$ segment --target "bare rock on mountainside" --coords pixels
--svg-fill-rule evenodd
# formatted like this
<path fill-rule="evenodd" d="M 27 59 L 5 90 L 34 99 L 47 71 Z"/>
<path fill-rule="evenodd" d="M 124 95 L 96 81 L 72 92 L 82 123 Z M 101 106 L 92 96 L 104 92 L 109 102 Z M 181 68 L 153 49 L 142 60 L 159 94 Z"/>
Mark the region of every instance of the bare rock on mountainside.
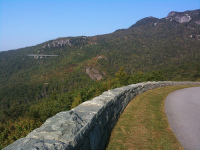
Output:
<path fill-rule="evenodd" d="M 188 22 L 192 19 L 190 15 L 186 14 L 177 14 L 177 13 L 173 11 L 171 12 L 170 12 L 168 16 L 165 18 L 171 21 L 174 20 L 175 20 L 181 23 Z"/>
<path fill-rule="evenodd" d="M 87 37 L 86 38 L 85 36 L 76 38 L 70 37 L 58 38 L 44 43 L 42 47 L 43 49 L 46 48 L 55 48 L 68 46 L 72 46 L 83 45 L 87 43 Z"/>
<path fill-rule="evenodd" d="M 190 22 L 193 18 L 195 18 L 200 15 L 200 14 L 199 10 L 195 10 L 197 11 L 192 11 L 178 12 L 173 11 L 169 13 L 167 17 L 165 19 L 172 21 L 174 20 L 179 22 L 180 23 Z M 194 22 L 197 23 L 198 25 L 198 22 Z"/>
<path fill-rule="evenodd" d="M 50 43 L 48 43 L 41 47 L 44 48 L 49 47 L 47 48 L 53 47 L 64 46 L 69 45 L 67 46 L 71 46 L 70 39 L 65 39 L 59 38 L 55 40 Z"/>
<path fill-rule="evenodd" d="M 196 24 L 200 25 L 200 19 L 199 21 L 195 21 Z"/>
<path fill-rule="evenodd" d="M 103 78 L 103 76 L 100 72 L 100 71 L 94 68 L 90 67 L 86 67 L 86 72 L 89 76 L 91 79 L 95 80 L 99 80 Z"/>

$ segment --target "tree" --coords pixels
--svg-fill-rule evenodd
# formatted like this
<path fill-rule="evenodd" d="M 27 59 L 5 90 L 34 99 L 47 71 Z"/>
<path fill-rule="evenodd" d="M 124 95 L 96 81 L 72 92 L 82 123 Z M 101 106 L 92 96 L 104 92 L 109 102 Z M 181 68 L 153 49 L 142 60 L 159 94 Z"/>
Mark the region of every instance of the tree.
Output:
<path fill-rule="evenodd" d="M 71 108 L 75 108 L 77 106 L 82 103 L 82 100 L 80 92 L 76 98 L 75 96 L 73 103 L 72 101 L 72 105 Z"/>
<path fill-rule="evenodd" d="M 128 79 L 128 75 L 127 74 L 124 70 L 124 67 L 121 67 L 119 71 L 115 74 L 115 78 L 117 81 L 117 83 L 118 81 L 120 85 L 124 85 L 127 84 Z"/>
<path fill-rule="evenodd" d="M 148 77 L 147 76 L 147 81 L 164 81 L 166 79 L 162 71 L 153 71 L 153 73 L 152 71 Z"/>

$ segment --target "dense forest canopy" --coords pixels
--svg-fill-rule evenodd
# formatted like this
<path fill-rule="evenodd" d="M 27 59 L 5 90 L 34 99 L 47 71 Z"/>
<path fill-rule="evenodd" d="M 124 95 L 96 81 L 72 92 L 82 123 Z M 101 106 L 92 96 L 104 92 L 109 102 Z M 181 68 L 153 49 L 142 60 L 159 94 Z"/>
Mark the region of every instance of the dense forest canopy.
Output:
<path fill-rule="evenodd" d="M 101 35 L 89 37 L 84 36 L 76 37 L 66 37 L 48 41 L 34 46 L 4 52 L 0 52 L 0 122 L 1 120 L 0 129 L 2 133 L 0 139 L 2 142 L 1 148 L 20 137 L 24 136 L 47 119 L 58 112 L 71 109 L 82 102 L 90 99 L 100 94 L 104 91 L 113 88 L 125 85 L 146 81 L 171 80 L 183 80 L 200 81 L 200 9 L 193 11 L 188 11 L 180 13 L 177 12 L 171 13 L 165 18 L 160 19 L 151 17 L 145 18 L 140 20 L 129 28 L 118 30 L 110 34 Z M 28 56 L 30 54 L 58 55 L 58 57 L 41 57 L 36 58 Z M 186 19 L 188 15 L 192 19 Z"/>

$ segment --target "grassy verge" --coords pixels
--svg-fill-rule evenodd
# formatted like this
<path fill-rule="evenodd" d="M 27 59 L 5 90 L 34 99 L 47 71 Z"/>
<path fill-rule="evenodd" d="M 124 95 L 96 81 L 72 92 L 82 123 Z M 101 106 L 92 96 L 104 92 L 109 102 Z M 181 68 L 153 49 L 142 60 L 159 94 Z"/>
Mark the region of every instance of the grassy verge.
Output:
<path fill-rule="evenodd" d="M 164 110 L 164 102 L 167 95 L 172 92 L 179 89 L 186 88 L 192 86 L 171 86 L 169 87 L 163 87 L 148 91 L 142 94 L 137 96 L 134 100 L 130 102 L 119 119 L 116 125 L 111 134 L 110 141 L 108 145 L 107 150 L 128 150 L 135 149 L 133 150 L 142 149 L 151 149 L 153 150 L 158 149 L 175 150 L 179 149 L 183 149 L 180 144 L 177 140 L 168 123 Z"/>

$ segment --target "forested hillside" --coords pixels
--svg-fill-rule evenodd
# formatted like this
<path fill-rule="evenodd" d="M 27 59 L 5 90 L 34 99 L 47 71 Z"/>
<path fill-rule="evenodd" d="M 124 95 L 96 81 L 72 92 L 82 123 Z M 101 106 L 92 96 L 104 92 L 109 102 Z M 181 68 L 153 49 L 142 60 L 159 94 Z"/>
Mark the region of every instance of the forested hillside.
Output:
<path fill-rule="evenodd" d="M 165 18 L 160 19 L 152 17 L 148 17 L 140 20 L 127 29 L 121 29 L 109 34 L 88 37 L 84 36 L 76 37 L 64 37 L 45 42 L 34 46 L 4 52 L 0 52 L 0 122 L 1 120 L 0 129 L 2 133 L 0 139 L 2 144 L 0 148 L 25 135 L 48 118 L 60 111 L 69 110 L 82 102 L 90 99 L 111 88 L 144 81 L 171 80 L 185 80 L 200 81 L 200 9 L 195 11 L 177 12 L 172 12 Z M 28 56 L 30 54 L 58 55 L 58 57 L 42 57 L 36 58 Z"/>

